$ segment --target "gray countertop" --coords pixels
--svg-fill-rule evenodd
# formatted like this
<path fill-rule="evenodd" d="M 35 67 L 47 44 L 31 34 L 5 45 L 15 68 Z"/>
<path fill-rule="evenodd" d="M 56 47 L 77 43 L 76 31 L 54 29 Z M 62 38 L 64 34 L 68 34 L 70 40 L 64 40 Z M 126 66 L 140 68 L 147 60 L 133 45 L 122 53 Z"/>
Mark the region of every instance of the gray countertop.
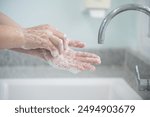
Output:
<path fill-rule="evenodd" d="M 101 67 L 97 67 L 96 71 L 87 71 L 81 72 L 77 74 L 72 73 L 67 71 L 59 70 L 56 69 L 51 67 L 52 66 L 16 66 L 14 67 L 0 67 L 0 78 L 54 78 L 52 77 L 58 78 L 62 78 L 67 77 L 67 78 L 84 77 L 102 77 L 124 77 L 125 73 L 125 70 L 121 67 L 107 67 L 103 66 Z"/>

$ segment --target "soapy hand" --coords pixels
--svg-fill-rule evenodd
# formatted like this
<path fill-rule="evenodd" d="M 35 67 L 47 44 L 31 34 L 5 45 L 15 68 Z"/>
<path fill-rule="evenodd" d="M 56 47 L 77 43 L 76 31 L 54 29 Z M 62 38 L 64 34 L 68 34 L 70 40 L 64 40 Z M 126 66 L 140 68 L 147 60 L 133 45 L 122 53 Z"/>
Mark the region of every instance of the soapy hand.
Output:
<path fill-rule="evenodd" d="M 100 58 L 100 57 L 92 53 L 85 52 L 75 51 L 71 49 L 69 49 L 63 52 L 60 56 L 56 57 L 52 57 L 52 56 L 48 50 L 42 49 L 29 50 L 19 49 L 13 49 L 13 50 L 24 53 L 32 55 L 37 56 L 47 61 L 54 67 L 58 69 L 66 70 L 74 73 L 77 73 L 81 71 L 88 71 L 86 70 L 94 71 L 95 69 L 94 65 L 92 64 L 99 64 L 101 63 Z"/>
<path fill-rule="evenodd" d="M 84 47 L 84 43 L 83 43 L 79 41 L 71 41 L 67 39 L 66 40 L 66 35 L 59 31 L 53 27 L 49 25 L 45 24 L 47 25 L 42 25 L 34 27 L 24 29 L 25 44 L 21 47 L 24 49 L 35 49 L 39 48 L 48 50 L 50 51 L 52 56 L 55 57 L 56 57 L 61 54 L 63 54 L 61 53 L 69 47 L 67 46 L 72 46 L 80 48 Z"/>
<path fill-rule="evenodd" d="M 54 34 L 49 25 L 41 25 L 43 26 L 39 26 L 25 29 L 24 31 L 25 43 L 23 47 L 21 48 L 26 49 L 34 49 L 41 48 L 46 49 L 50 51 L 52 56 L 55 57 L 62 53 L 63 49 L 64 51 L 63 43 L 65 44 L 66 40 L 65 42 L 65 37 L 63 36 L 61 36 L 61 38 L 55 35 Z"/>
<path fill-rule="evenodd" d="M 65 51 L 64 50 L 63 54 L 55 58 L 51 57 L 51 56 L 47 50 L 45 52 L 43 49 L 44 56 L 45 58 L 49 63 L 50 64 L 55 68 L 69 71 L 74 73 L 78 73 L 78 72 L 87 70 L 94 71 L 95 69 L 95 67 L 91 64 L 100 64 L 101 60 L 100 62 L 100 57 L 94 54 L 86 52 L 81 52 L 75 51 L 71 49 L 69 49 Z"/>
<path fill-rule="evenodd" d="M 61 32 L 57 30 L 51 26 L 47 25 L 41 25 L 39 26 L 33 27 L 25 29 L 24 32 L 26 40 L 26 42 L 23 48 L 16 48 L 12 49 L 12 50 L 28 54 L 32 55 L 37 56 L 45 60 L 54 67 L 58 69 L 66 70 L 72 72 L 76 73 L 82 71 L 88 70 L 93 71 L 95 70 L 95 66 L 93 64 L 101 64 L 100 57 L 94 54 L 86 52 L 75 51 L 70 47 L 81 48 L 85 47 L 85 45 L 83 42 L 74 40 L 67 39 L 65 35 Z"/>

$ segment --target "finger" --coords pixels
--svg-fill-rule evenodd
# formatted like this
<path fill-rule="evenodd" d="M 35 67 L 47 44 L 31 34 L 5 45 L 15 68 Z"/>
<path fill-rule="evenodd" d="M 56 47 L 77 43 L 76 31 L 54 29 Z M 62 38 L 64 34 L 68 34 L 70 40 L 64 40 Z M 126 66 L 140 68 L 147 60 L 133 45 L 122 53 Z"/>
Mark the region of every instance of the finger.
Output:
<path fill-rule="evenodd" d="M 93 64 L 100 64 L 101 62 L 99 58 L 95 58 L 83 57 L 75 57 L 75 60 L 88 63 Z"/>
<path fill-rule="evenodd" d="M 45 30 L 51 31 L 53 34 L 53 35 L 57 37 L 63 41 L 63 45 L 65 50 L 67 49 L 68 45 L 66 38 L 67 38 L 66 34 L 63 33 L 59 31 L 55 28 L 51 26 L 47 25 L 45 26 Z"/>
<path fill-rule="evenodd" d="M 85 47 L 85 43 L 84 43 L 80 41 L 72 40 L 68 40 L 68 44 L 70 47 L 83 48 Z"/>
<path fill-rule="evenodd" d="M 53 34 L 52 32 L 46 29 L 47 30 L 42 31 L 44 30 L 40 31 L 42 30 L 31 30 L 31 33 L 29 30 L 28 32 L 32 34 L 36 34 L 35 35 L 40 37 L 44 40 L 48 39 L 49 40 L 55 45 L 56 48 L 57 46 L 57 50 L 58 48 L 60 55 L 62 53 L 64 49 L 64 45 L 63 42 L 66 43 L 66 41 L 62 39 L 61 39 Z"/>
<path fill-rule="evenodd" d="M 83 71 L 85 68 L 82 66 L 78 64 L 77 65 L 77 61 L 67 60 L 67 65 L 66 62 L 60 61 L 59 60 L 59 64 L 57 60 L 56 62 L 55 59 L 56 58 L 52 59 L 52 62 L 55 66 L 56 67 L 60 69 L 64 69 L 65 70 L 74 72 L 79 71 Z"/>
<path fill-rule="evenodd" d="M 85 63 L 77 61 L 74 61 L 69 63 L 72 68 L 76 68 L 78 70 L 83 71 L 87 70 L 94 71 L 95 69 L 96 68 L 92 65 L 88 63 Z"/>
<path fill-rule="evenodd" d="M 63 41 L 64 49 L 66 50 L 68 46 L 66 38 L 66 34 L 63 33 L 59 31 L 55 28 L 51 26 L 46 24 L 47 25 L 42 25 L 34 27 L 28 28 L 28 30 L 27 28 L 28 32 L 36 33 L 40 35 L 44 35 L 42 34 L 43 30 L 47 30 L 48 32 L 52 32 L 53 34 L 54 35 L 59 38 Z"/>
<path fill-rule="evenodd" d="M 94 70 L 96 69 L 95 66 L 91 65 L 92 64 L 83 63 L 83 66 L 85 70 L 95 71 Z"/>
<path fill-rule="evenodd" d="M 53 57 L 57 57 L 59 55 L 59 51 L 58 50 L 52 42 L 48 41 L 48 44 L 45 44 L 45 46 L 47 50 L 50 50 L 51 54 Z"/>
<path fill-rule="evenodd" d="M 35 38 L 34 42 L 36 40 L 38 44 L 35 46 L 39 46 L 39 48 L 44 48 L 50 51 L 53 57 L 57 57 L 59 55 L 58 48 L 61 52 L 62 51 L 61 40 L 59 41 L 56 36 L 56 38 L 55 38 L 52 33 L 52 32 L 45 30 L 47 31 L 34 30 L 36 31 L 31 32 L 32 37 L 36 37 Z M 29 33 L 30 35 L 30 32 Z M 52 38 L 49 38 L 50 37 Z M 49 40 L 50 39 L 52 40 Z"/>
<path fill-rule="evenodd" d="M 66 50 L 68 46 L 66 38 L 67 38 L 66 34 L 65 34 L 61 32 L 55 28 L 51 26 L 46 26 L 47 28 L 46 29 L 51 31 L 53 34 L 54 35 L 63 41 L 64 50 L 65 48 Z"/>
<path fill-rule="evenodd" d="M 95 67 L 93 65 L 85 63 L 77 62 L 77 64 L 72 64 L 71 67 L 73 67 L 81 71 L 90 70 L 90 71 L 94 71 L 95 69 Z"/>
<path fill-rule="evenodd" d="M 86 52 L 81 52 L 79 51 L 75 53 L 75 56 L 80 57 L 85 57 L 98 58 L 100 59 L 101 58 L 97 55 L 92 53 Z"/>
<path fill-rule="evenodd" d="M 66 34 L 63 33 L 59 31 L 55 28 L 51 26 L 47 26 L 47 24 L 45 30 L 51 31 L 53 34 L 55 36 L 62 40 L 63 42 L 64 49 L 67 49 L 68 46 L 66 38 L 67 38 Z"/>
<path fill-rule="evenodd" d="M 49 41 L 50 40 L 55 46 L 56 48 L 57 46 L 57 50 L 58 48 L 60 55 L 62 53 L 64 49 L 63 42 L 62 40 L 57 37 L 53 35 L 50 35 Z"/>
<path fill-rule="evenodd" d="M 78 64 L 72 63 L 68 63 L 71 65 L 69 65 L 72 70 L 75 70 L 76 69 L 80 71 L 84 71 L 85 70 L 84 66 Z"/>
<path fill-rule="evenodd" d="M 66 38 L 66 34 L 63 33 L 57 30 L 51 29 L 50 27 L 50 29 L 53 33 L 54 35 L 62 39 L 65 39 Z"/>
<path fill-rule="evenodd" d="M 36 40 L 38 40 L 37 43 L 34 44 L 37 46 L 36 48 L 46 49 L 50 51 L 52 56 L 55 57 L 57 57 L 59 55 L 59 51 L 58 50 L 56 46 L 55 48 L 55 46 L 52 42 L 47 39 L 43 39 L 37 36 L 36 35 Z M 35 35 L 34 34 L 34 36 L 35 36 Z"/>
<path fill-rule="evenodd" d="M 54 35 L 59 38 L 63 41 L 64 50 L 66 50 L 68 47 L 68 40 L 65 38 L 67 38 L 66 34 L 62 33 L 57 31 L 58 32 L 53 32 L 53 36 Z"/>

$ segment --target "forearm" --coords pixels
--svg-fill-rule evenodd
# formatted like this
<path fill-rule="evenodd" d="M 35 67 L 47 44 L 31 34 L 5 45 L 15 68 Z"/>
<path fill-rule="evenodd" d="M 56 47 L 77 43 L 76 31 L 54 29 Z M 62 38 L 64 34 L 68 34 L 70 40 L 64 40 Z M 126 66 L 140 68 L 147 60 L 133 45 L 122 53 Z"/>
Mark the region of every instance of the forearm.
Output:
<path fill-rule="evenodd" d="M 22 27 L 13 20 L 12 19 L 1 12 L 0 13 L 0 25 L 7 25 L 20 28 Z"/>
<path fill-rule="evenodd" d="M 24 43 L 24 35 L 22 29 L 10 26 L 2 25 L 0 25 L 0 49 L 5 49 L 18 48 L 22 47 Z"/>

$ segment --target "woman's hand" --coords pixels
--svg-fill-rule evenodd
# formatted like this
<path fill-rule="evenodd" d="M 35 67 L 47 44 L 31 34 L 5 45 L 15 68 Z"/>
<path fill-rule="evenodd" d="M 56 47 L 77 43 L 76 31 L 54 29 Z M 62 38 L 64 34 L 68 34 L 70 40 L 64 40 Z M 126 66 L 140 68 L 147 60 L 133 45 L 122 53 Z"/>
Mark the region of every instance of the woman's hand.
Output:
<path fill-rule="evenodd" d="M 52 56 L 55 57 L 56 57 L 61 54 L 63 54 L 61 53 L 69 47 L 67 46 L 72 46 L 76 47 L 81 48 L 85 46 L 84 43 L 83 43 L 79 41 L 70 41 L 67 39 L 66 38 L 65 34 L 64 34 L 52 27 L 48 25 L 42 25 L 38 26 L 29 28 L 27 28 L 24 30 L 25 44 L 21 47 L 24 49 L 35 49 L 39 48 L 48 50 L 50 51 Z"/>
<path fill-rule="evenodd" d="M 59 31 L 52 27 L 48 25 L 41 25 L 35 27 L 27 28 L 24 30 L 25 40 L 26 41 L 24 46 L 21 48 L 16 48 L 12 49 L 12 50 L 36 56 L 41 58 L 49 62 L 52 66 L 56 68 L 65 70 L 73 72 L 76 72 L 88 70 L 94 71 L 95 70 L 95 66 L 93 64 L 101 64 L 100 57 L 94 54 L 86 52 L 81 52 L 72 50 L 71 47 L 80 48 L 86 47 L 85 46 L 85 44 L 83 42 L 71 40 L 67 39 L 65 35 Z"/>
<path fill-rule="evenodd" d="M 94 71 L 95 69 L 94 65 L 92 64 L 100 64 L 101 62 L 100 57 L 94 54 L 86 52 L 75 51 L 71 49 L 69 49 L 65 51 L 59 56 L 54 58 L 53 56 L 52 58 L 52 56 L 48 50 L 42 49 L 34 49 L 30 50 L 18 49 L 11 49 L 15 51 L 24 53 L 36 56 L 41 58 L 47 61 L 54 67 L 58 69 L 61 69 L 69 71 L 76 73 L 77 72 L 91 70 L 89 71 Z"/>
<path fill-rule="evenodd" d="M 71 49 L 67 49 L 69 50 L 63 51 L 65 52 L 61 55 L 55 58 L 51 57 L 51 56 L 47 50 L 43 50 L 44 56 L 47 61 L 55 68 L 69 71 L 75 73 L 77 73 L 81 71 L 85 71 L 87 70 L 94 71 L 96 69 L 94 65 L 92 64 L 100 64 L 101 62 L 100 57 L 94 54 L 86 52 L 75 51 Z"/>
<path fill-rule="evenodd" d="M 32 49 L 28 50 L 19 48 L 13 49 L 12 50 L 19 52 L 24 53 L 35 56 L 39 57 L 47 61 L 54 67 L 58 69 L 61 69 L 69 71 L 76 73 L 82 71 L 88 71 L 86 70 L 94 71 L 95 69 L 94 63 L 95 64 L 100 64 L 101 62 L 100 57 L 95 54 L 86 52 L 76 51 L 73 50 L 69 47 L 79 47 L 79 48 L 83 47 L 83 43 L 79 41 L 68 41 L 68 48 L 62 52 L 62 54 L 56 57 L 53 57 L 50 52 L 49 50 L 45 49 L 40 49 L 42 48 L 36 49 Z"/>
<path fill-rule="evenodd" d="M 50 29 L 48 25 L 46 27 L 46 25 L 44 26 L 40 26 L 36 27 L 28 28 L 24 30 L 25 43 L 23 47 L 21 48 L 26 49 L 34 49 L 41 48 L 46 49 L 50 51 L 52 56 L 55 57 L 62 53 L 62 52 L 64 49 L 63 43 L 65 42 L 65 38 L 63 35 L 61 38 L 55 35 L 54 34 L 51 29 Z"/>

